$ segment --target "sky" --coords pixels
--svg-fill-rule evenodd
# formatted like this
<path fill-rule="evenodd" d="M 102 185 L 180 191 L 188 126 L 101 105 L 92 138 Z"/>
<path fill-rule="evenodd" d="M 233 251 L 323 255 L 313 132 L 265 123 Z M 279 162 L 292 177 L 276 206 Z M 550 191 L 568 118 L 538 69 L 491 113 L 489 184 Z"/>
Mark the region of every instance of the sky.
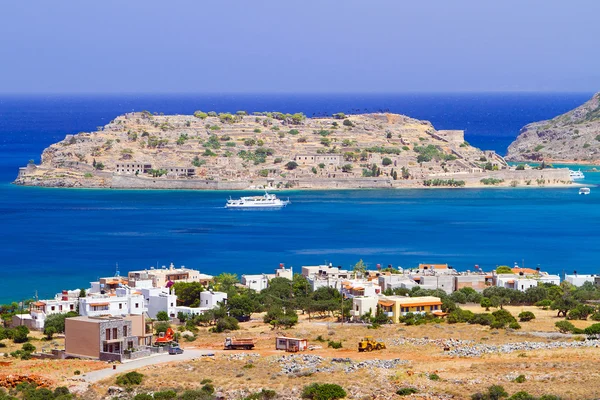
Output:
<path fill-rule="evenodd" d="M 303 92 L 356 93 L 523 91 L 594 92 L 600 88 L 600 22 L 600 0 L 513 0 L 493 1 L 471 0 L 360 0 L 279 0 L 275 1 L 123 0 L 82 1 L 78 0 L 0 1 L 0 93 L 299 93 Z"/>

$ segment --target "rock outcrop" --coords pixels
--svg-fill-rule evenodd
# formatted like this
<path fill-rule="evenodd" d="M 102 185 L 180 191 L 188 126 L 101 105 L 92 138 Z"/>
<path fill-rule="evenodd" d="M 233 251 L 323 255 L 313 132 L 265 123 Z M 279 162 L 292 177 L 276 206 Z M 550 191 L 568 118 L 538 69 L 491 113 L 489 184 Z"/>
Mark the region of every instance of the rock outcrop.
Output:
<path fill-rule="evenodd" d="M 522 128 L 517 138 L 509 147 L 506 159 L 512 161 L 565 161 L 596 162 L 600 161 L 600 93 L 597 93 L 587 102 L 573 110 L 549 120 L 532 123 Z"/>

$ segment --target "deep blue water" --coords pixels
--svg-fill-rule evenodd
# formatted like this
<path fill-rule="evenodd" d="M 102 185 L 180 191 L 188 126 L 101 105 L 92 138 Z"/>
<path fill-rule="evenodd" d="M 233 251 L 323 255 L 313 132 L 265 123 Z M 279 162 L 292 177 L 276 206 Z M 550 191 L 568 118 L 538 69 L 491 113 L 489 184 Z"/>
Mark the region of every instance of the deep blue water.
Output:
<path fill-rule="evenodd" d="M 168 113 L 191 113 L 195 110 L 303 112 L 308 115 L 326 113 L 388 110 L 431 121 L 437 129 L 466 129 L 466 139 L 475 146 L 503 153 L 524 124 L 558 115 L 586 101 L 592 94 L 423 94 L 419 95 L 298 95 L 158 96 L 0 97 L 0 256 L 5 278 L 0 281 L 0 302 L 31 297 L 36 290 L 45 297 L 65 288 L 81 287 L 97 277 L 114 274 L 116 262 L 122 272 L 172 262 L 213 274 L 225 271 L 239 273 L 269 272 L 282 262 L 295 267 L 326 262 L 348 267 L 362 257 L 368 264 L 412 266 L 419 262 L 447 262 L 459 269 L 468 269 L 477 264 L 488 268 L 517 261 L 557 273 L 564 271 L 598 272 L 599 249 L 600 193 L 593 188 L 590 196 L 577 196 L 577 189 L 461 190 L 386 190 L 287 192 L 294 204 L 281 211 L 234 211 L 221 208 L 230 193 L 181 191 L 122 191 L 24 188 L 10 185 L 20 167 L 30 159 L 38 160 L 42 149 L 69 133 L 92 130 L 126 111 L 145 110 Z M 588 183 L 600 183 L 600 174 L 588 173 Z"/>

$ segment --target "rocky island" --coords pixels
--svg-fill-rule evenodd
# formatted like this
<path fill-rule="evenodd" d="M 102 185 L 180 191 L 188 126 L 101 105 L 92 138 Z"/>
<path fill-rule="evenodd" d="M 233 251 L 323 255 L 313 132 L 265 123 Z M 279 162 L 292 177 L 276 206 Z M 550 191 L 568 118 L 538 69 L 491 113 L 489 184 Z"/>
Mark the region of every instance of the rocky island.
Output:
<path fill-rule="evenodd" d="M 396 114 L 385 113 L 352 115 L 337 114 L 323 118 L 308 118 L 301 113 L 289 114 L 270 112 L 248 114 L 244 110 L 233 114 L 197 111 L 194 115 L 160 115 L 145 111 L 122 115 L 94 132 L 69 135 L 44 150 L 39 166 L 32 162 L 21 168 L 15 183 L 20 185 L 54 187 L 235 190 L 273 188 L 317 189 L 362 188 L 510 186 L 551 186 L 571 183 L 567 169 L 526 169 L 509 167 L 503 158 L 492 151 L 483 151 L 469 145 L 464 139 L 464 132 L 460 130 L 436 130 L 431 123 Z"/>
<path fill-rule="evenodd" d="M 531 123 L 522 128 L 516 140 L 509 146 L 506 158 L 511 161 L 552 161 L 594 163 L 600 161 L 600 93 L 596 93 L 590 100 L 573 110 L 549 120 Z"/>

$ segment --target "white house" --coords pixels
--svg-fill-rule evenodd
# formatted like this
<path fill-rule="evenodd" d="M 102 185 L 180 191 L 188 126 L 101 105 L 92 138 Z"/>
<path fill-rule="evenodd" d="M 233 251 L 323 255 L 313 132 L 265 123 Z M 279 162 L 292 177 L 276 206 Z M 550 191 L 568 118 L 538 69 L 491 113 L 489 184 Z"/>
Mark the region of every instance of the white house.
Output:
<path fill-rule="evenodd" d="M 585 283 L 588 282 L 595 283 L 596 279 L 600 279 L 600 275 L 589 275 L 574 274 L 570 275 L 565 275 L 565 280 L 575 286 L 581 286 Z"/>
<path fill-rule="evenodd" d="M 262 291 L 268 287 L 269 279 L 267 274 L 258 274 L 254 275 L 242 275 L 241 280 L 241 284 L 247 287 L 258 292 Z"/>
<path fill-rule="evenodd" d="M 373 317 L 376 313 L 377 307 L 379 297 L 375 296 L 354 297 L 352 301 L 353 301 L 353 305 L 350 314 L 353 319 L 358 319 L 362 316 L 370 312 Z"/>
<path fill-rule="evenodd" d="M 227 293 L 223 292 L 209 291 L 204 291 L 200 293 L 200 307 L 210 309 L 219 307 L 219 304 L 226 304 L 227 300 Z"/>
<path fill-rule="evenodd" d="M 514 274 L 500 274 L 496 276 L 496 286 L 512 289 L 524 291 L 532 287 L 538 287 L 538 280 L 532 277 L 516 275 Z"/>
<path fill-rule="evenodd" d="M 176 317 L 177 296 L 168 289 L 166 288 L 144 288 L 140 290 L 147 303 L 148 316 L 152 318 L 156 318 L 158 312 L 163 311 L 167 312 L 170 318 Z"/>
<path fill-rule="evenodd" d="M 13 319 L 13 325 L 24 325 L 31 329 L 43 330 L 45 325 L 45 321 L 48 316 L 54 314 L 58 314 L 77 311 L 78 300 L 80 290 L 69 291 L 65 291 L 56 295 L 54 299 L 44 300 L 37 300 L 31 303 L 30 304 L 29 314 L 24 314 L 16 315 Z"/>
<path fill-rule="evenodd" d="M 131 314 L 138 315 L 146 313 L 148 310 L 146 301 L 141 292 L 135 291 L 128 287 L 119 287 L 113 293 L 105 294 L 94 293 L 79 299 L 79 314 L 82 316 L 100 316 L 105 315 L 118 316 Z"/>
<path fill-rule="evenodd" d="M 377 296 L 382 294 L 382 290 L 378 283 L 373 281 L 369 281 L 365 279 L 356 279 L 352 280 L 348 280 L 343 282 L 340 288 L 341 292 L 344 296 L 348 298 L 359 297 L 370 297 Z"/>

